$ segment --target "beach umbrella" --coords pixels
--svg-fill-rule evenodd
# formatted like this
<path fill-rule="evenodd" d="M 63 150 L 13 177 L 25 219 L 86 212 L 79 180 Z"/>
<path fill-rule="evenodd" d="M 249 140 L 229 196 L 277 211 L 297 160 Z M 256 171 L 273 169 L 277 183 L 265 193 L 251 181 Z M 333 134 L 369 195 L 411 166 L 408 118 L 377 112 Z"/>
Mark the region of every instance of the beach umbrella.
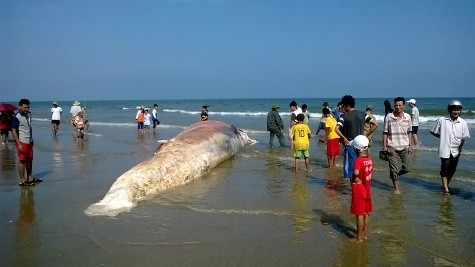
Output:
<path fill-rule="evenodd" d="M 7 103 L 1 103 L 0 106 L 0 111 L 13 111 L 19 109 L 15 106 Z"/>

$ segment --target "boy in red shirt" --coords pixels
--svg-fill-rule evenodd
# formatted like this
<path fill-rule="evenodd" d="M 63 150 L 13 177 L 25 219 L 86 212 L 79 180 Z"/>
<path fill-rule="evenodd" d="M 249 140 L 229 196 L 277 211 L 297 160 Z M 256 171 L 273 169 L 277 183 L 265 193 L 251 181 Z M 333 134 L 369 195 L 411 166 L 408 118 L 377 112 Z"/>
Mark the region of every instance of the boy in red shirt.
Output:
<path fill-rule="evenodd" d="M 357 135 L 350 143 L 354 148 L 358 156 L 355 160 L 353 174 L 351 180 L 352 195 L 351 202 L 351 213 L 355 214 L 357 230 L 356 241 L 361 242 L 368 239 L 369 214 L 372 210 L 371 191 L 370 184 L 373 165 L 371 158 L 369 156 L 368 151 L 369 141 L 367 137 L 363 135 Z"/>

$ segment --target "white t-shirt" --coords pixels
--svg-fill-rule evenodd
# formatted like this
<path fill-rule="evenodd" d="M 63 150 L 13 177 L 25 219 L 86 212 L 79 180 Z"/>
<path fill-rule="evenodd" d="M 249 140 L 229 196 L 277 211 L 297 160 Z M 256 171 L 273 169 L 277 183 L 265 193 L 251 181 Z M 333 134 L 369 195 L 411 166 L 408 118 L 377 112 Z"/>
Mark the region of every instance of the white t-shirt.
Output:
<path fill-rule="evenodd" d="M 151 125 L 151 119 L 152 117 L 150 113 L 148 113 L 145 115 L 144 124 L 145 125 Z"/>
<path fill-rule="evenodd" d="M 419 122 L 419 111 L 417 107 L 415 105 L 412 109 L 412 126 L 418 126 Z"/>
<path fill-rule="evenodd" d="M 62 111 L 61 107 L 53 107 L 52 109 L 51 107 L 52 116 L 52 120 L 60 120 L 60 116 L 62 112 Z"/>
<path fill-rule="evenodd" d="M 430 132 L 440 135 L 439 154 L 439 158 L 450 158 L 450 153 L 455 157 L 459 155 L 459 149 L 462 139 L 470 138 L 468 126 L 465 120 L 459 117 L 454 122 L 449 116 L 444 118 L 439 118 L 434 126 Z"/>
<path fill-rule="evenodd" d="M 158 119 L 157 116 L 157 112 L 156 108 L 153 108 L 152 113 L 153 118 Z"/>

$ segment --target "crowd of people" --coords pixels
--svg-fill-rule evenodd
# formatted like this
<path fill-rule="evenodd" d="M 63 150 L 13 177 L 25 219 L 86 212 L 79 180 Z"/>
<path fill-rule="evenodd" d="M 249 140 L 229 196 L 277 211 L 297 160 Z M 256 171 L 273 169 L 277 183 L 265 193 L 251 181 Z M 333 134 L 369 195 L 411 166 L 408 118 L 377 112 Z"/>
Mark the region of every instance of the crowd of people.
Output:
<path fill-rule="evenodd" d="M 322 115 L 315 136 L 322 130 L 326 133 L 318 141 L 327 144 L 326 154 L 329 168 L 335 168 L 335 162 L 340 153 L 340 147 L 343 147 L 343 177 L 350 179 L 352 192 L 351 213 L 355 215 L 357 228 L 356 242 L 361 242 L 367 239 L 369 220 L 369 214 L 372 210 L 371 191 L 371 175 L 373 167 L 370 150 L 373 136 L 378 124 L 373 114 L 373 106 L 367 106 L 365 112 L 355 110 L 355 99 L 350 95 L 345 95 L 333 110 L 326 101 L 322 106 Z M 379 158 L 388 162 L 390 172 L 389 176 L 392 181 L 395 194 L 402 194 L 399 181 L 399 177 L 409 172 L 408 156 L 414 147 L 420 146 L 420 142 L 417 137 L 419 122 L 419 112 L 414 98 L 407 101 L 411 108 L 411 115 L 405 112 L 406 101 L 404 97 L 395 97 L 392 106 L 389 100 L 384 100 L 385 114 L 382 133 L 382 149 L 379 153 Z M 440 139 L 439 146 L 439 156 L 441 160 L 440 172 L 444 194 L 450 195 L 449 184 L 455 172 L 465 140 L 470 137 L 467 122 L 460 117 L 463 103 L 455 99 L 448 104 L 447 109 L 449 116 L 438 119 L 430 132 Z M 306 171 L 310 173 L 309 158 L 310 139 L 312 135 L 308 124 L 307 104 L 302 105 L 302 110 L 295 101 L 291 101 L 289 105 L 290 112 L 289 133 L 289 140 L 294 159 L 294 170 L 298 173 L 299 165 L 299 159 L 303 158 L 306 166 Z M 280 104 L 274 103 L 267 117 L 267 129 L 270 133 L 269 146 L 273 148 L 274 136 L 278 136 L 280 147 L 285 147 L 285 140 L 283 132 L 284 126 L 279 113 Z"/>
<path fill-rule="evenodd" d="M 153 128 L 153 131 L 156 131 L 156 127 L 161 123 L 158 119 L 158 115 L 157 111 L 158 107 L 158 103 L 153 105 L 152 113 L 150 114 L 148 109 L 143 106 L 141 106 L 139 110 L 137 112 L 135 119 L 137 123 L 137 130 L 141 133 L 143 133 L 151 127 Z"/>
<path fill-rule="evenodd" d="M 369 219 L 369 214 L 372 210 L 370 183 L 373 163 L 370 150 L 374 133 L 378 126 L 376 119 L 373 114 L 373 107 L 368 106 L 364 112 L 355 109 L 355 99 L 350 95 L 344 95 L 335 108 L 331 109 L 326 101 L 322 106 L 322 115 L 315 136 L 322 130 L 326 134 L 319 138 L 319 142 L 326 143 L 326 153 L 329 168 L 335 168 L 338 157 L 343 153 L 343 176 L 351 181 L 352 194 L 351 211 L 356 217 L 357 233 L 356 239 L 360 242 L 367 238 Z M 395 194 L 402 194 L 399 182 L 399 177 L 409 172 L 408 156 L 414 147 L 421 145 L 417 135 L 419 123 L 419 112 L 414 98 L 407 101 L 411 108 L 411 115 L 405 112 L 406 101 L 404 97 L 395 97 L 392 106 L 389 100 L 384 100 L 385 114 L 382 133 L 382 149 L 379 153 L 379 158 L 388 162 L 389 170 L 389 177 L 392 181 Z M 438 152 L 441 159 L 440 175 L 444 194 L 450 194 L 449 184 L 456 170 L 464 142 L 470 137 L 468 125 L 461 117 L 462 103 L 457 100 L 452 100 L 447 107 L 448 116 L 437 120 L 430 133 L 440 139 Z M 12 110 L 0 110 L 0 132 L 2 136 L 2 144 L 7 143 L 8 133 L 12 133 L 18 157 L 19 186 L 31 186 L 43 181 L 32 176 L 33 148 L 34 144 L 31 124 L 30 101 L 26 99 L 20 99 L 17 113 Z M 300 108 L 295 100 L 289 103 L 290 117 L 288 136 L 294 159 L 294 171 L 299 172 L 300 159 L 304 159 L 306 172 L 310 172 L 310 141 L 312 134 L 309 124 L 310 115 L 306 103 Z M 276 135 L 281 148 L 285 148 L 284 123 L 279 113 L 280 105 L 274 102 L 267 116 L 267 129 L 270 133 L 268 146 L 273 147 Z M 70 110 L 70 122 L 78 140 L 84 139 L 84 133 L 90 125 L 85 117 L 86 107 L 75 101 Z M 155 130 L 160 123 L 157 116 L 158 105 L 154 104 L 151 114 L 143 106 L 137 111 L 136 118 L 138 131 L 143 131 L 151 127 Z M 51 111 L 52 117 L 51 121 L 53 136 L 57 136 L 63 111 L 56 100 L 52 105 Z M 208 121 L 208 104 L 202 106 L 199 121 Z"/>

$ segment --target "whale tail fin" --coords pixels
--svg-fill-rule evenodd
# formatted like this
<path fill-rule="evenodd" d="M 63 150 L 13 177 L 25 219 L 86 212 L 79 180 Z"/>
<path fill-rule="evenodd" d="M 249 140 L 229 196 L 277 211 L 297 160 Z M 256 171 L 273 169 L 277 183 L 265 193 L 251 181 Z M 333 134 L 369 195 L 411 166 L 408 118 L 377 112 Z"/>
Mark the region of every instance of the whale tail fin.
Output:
<path fill-rule="evenodd" d="M 112 217 L 117 215 L 120 213 L 129 211 L 137 204 L 130 201 L 127 193 L 125 189 L 122 188 L 106 195 L 103 200 L 97 203 L 91 205 L 84 211 L 86 215 L 91 216 L 108 216 Z"/>

